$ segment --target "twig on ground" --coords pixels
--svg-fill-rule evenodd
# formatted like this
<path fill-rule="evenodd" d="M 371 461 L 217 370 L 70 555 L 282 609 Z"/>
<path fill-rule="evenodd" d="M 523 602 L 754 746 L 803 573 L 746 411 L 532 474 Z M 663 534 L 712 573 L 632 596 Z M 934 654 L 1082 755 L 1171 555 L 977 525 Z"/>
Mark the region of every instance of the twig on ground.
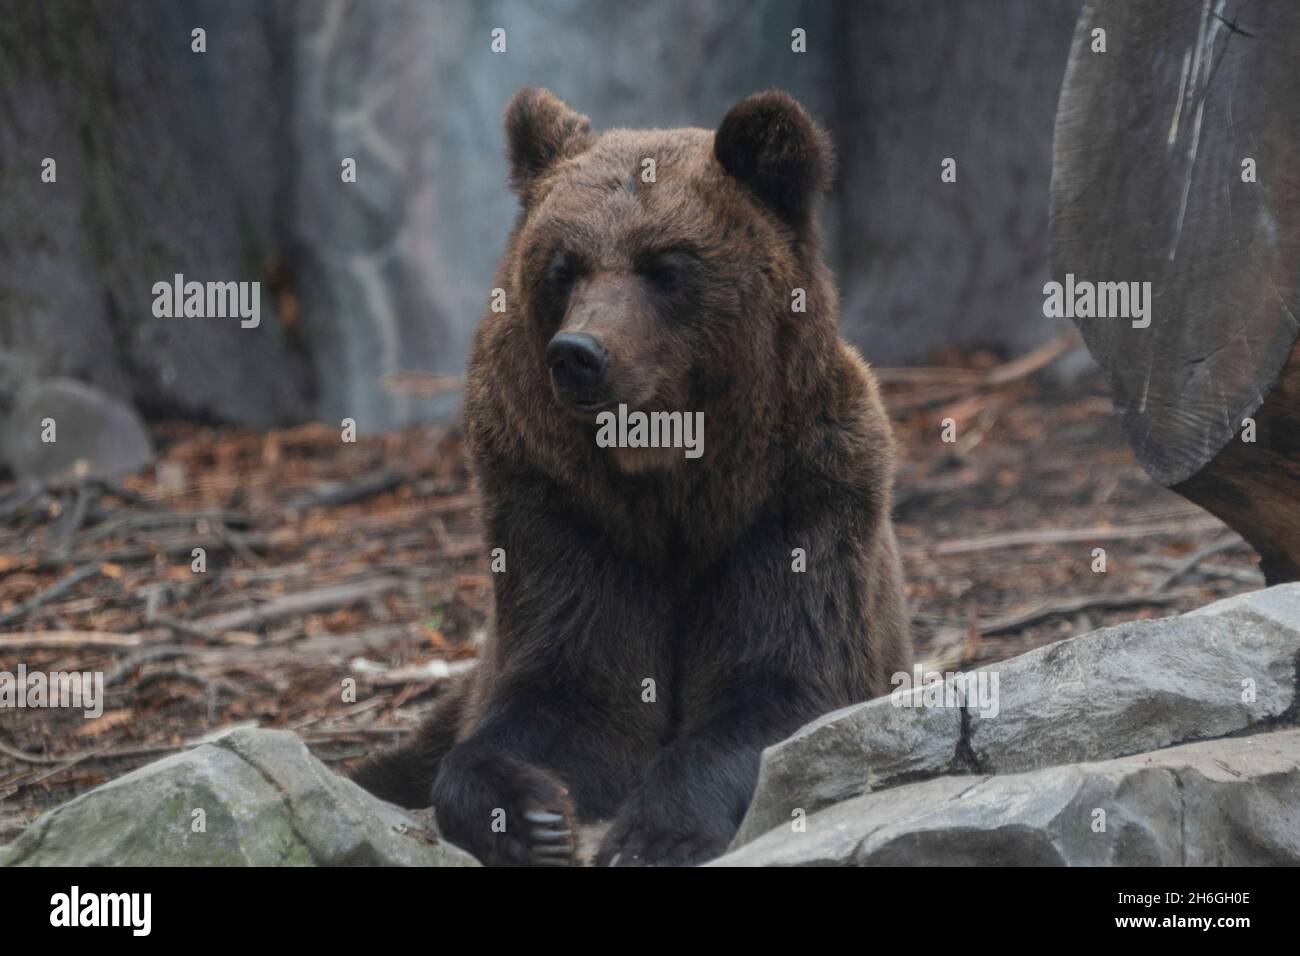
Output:
<path fill-rule="evenodd" d="M 273 599 L 257 607 L 212 615 L 190 623 L 193 627 L 214 634 L 235 630 L 246 630 L 281 618 L 337 608 L 378 596 L 402 587 L 401 579 L 386 577 L 357 583 L 318 589 Z"/>
<path fill-rule="evenodd" d="M 31 754 L 0 742 L 0 753 L 24 763 L 39 765 L 49 765 L 62 763 L 72 758 L 65 756 L 50 756 L 42 754 Z"/>
<path fill-rule="evenodd" d="M 5 626 L 24 617 L 44 604 L 61 596 L 82 581 L 99 573 L 99 562 L 86 564 L 76 569 L 45 590 L 37 594 L 6 612 L 0 614 L 0 626 Z"/>
<path fill-rule="evenodd" d="M 231 549 L 247 564 L 254 567 L 262 562 L 259 556 L 245 543 L 243 535 L 235 531 L 223 523 L 219 522 L 215 524 L 215 533 L 230 545 Z"/>
<path fill-rule="evenodd" d="M 1077 613 L 1086 609 L 1119 608 L 1140 605 L 1168 605 L 1196 595 L 1181 593 L 1166 593 L 1150 592 L 1145 594 L 1127 595 L 1108 595 L 1088 596 L 1050 601 L 1029 610 L 978 624 L 981 635 L 988 635 L 1017 630 L 1051 616 Z"/>
<path fill-rule="evenodd" d="M 30 787 L 45 780 L 63 773 L 82 762 L 103 753 L 113 747 L 111 742 L 97 749 L 76 754 L 72 758 L 61 761 L 55 760 L 50 762 L 59 764 L 43 772 L 37 774 L 29 779 L 21 780 L 13 787 L 0 794 L 0 800 L 6 799 L 20 789 Z"/>
<path fill-rule="evenodd" d="M 42 483 L 34 479 L 26 479 L 0 500 L 0 521 L 6 521 L 14 517 L 32 502 L 40 498 L 45 492 L 45 488 Z"/>
<path fill-rule="evenodd" d="M 155 614 L 151 622 L 168 629 L 181 636 L 193 638 L 208 644 L 216 643 L 218 639 L 215 634 L 192 623 L 180 620 L 167 615 Z"/>
<path fill-rule="evenodd" d="M 1204 559 L 1231 549 L 1242 543 L 1243 539 L 1237 533 L 1228 533 L 1195 552 L 1180 562 L 1154 586 L 1156 592 L 1164 591 L 1180 578 L 1197 568 Z"/>
<path fill-rule="evenodd" d="M 139 649 L 127 655 L 117 662 L 112 670 L 105 678 L 105 686 L 114 686 L 124 681 L 139 667 L 146 663 L 194 656 L 198 651 L 178 645 L 156 645 Z"/>
<path fill-rule="evenodd" d="M 56 551 L 65 554 L 71 550 L 72 543 L 85 522 L 92 502 L 99 497 L 99 491 L 92 491 L 92 482 L 78 481 L 72 493 L 73 506 L 63 513 L 55 527 Z"/>

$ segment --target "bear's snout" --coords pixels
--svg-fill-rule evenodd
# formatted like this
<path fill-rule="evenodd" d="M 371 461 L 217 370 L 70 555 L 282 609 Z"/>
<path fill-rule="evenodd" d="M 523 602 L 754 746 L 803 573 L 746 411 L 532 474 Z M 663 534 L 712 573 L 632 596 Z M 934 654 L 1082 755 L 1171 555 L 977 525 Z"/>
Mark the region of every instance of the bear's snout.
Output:
<path fill-rule="evenodd" d="M 602 403 L 605 397 L 599 392 L 604 384 L 609 362 L 608 353 L 600 339 L 588 333 L 563 332 L 554 336 L 548 345 L 545 358 L 555 384 L 560 391 L 577 406 L 590 406 Z"/>

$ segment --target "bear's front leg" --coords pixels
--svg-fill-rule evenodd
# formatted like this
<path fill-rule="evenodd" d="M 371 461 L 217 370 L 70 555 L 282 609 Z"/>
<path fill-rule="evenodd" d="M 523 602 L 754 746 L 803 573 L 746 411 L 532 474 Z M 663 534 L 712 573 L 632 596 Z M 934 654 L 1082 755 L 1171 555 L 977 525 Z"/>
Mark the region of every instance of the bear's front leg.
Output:
<path fill-rule="evenodd" d="M 488 491 L 489 541 L 508 555 L 507 570 L 494 576 L 495 625 L 490 644 L 484 650 L 477 716 L 470 731 L 442 760 L 431 795 L 442 833 L 489 864 L 569 863 L 573 855 L 576 820 L 612 815 L 624 801 L 666 734 L 666 715 L 640 701 L 641 680 L 664 671 L 664 642 L 670 610 L 656 581 L 644 569 L 574 524 L 561 504 L 547 499 L 541 484 L 533 495 L 496 497 Z"/>
<path fill-rule="evenodd" d="M 762 748 L 788 734 L 819 712 L 819 705 L 782 697 L 784 689 L 774 684 L 767 687 L 736 685 L 729 693 L 734 702 L 664 749 L 649 766 L 640 785 L 621 808 L 596 857 L 596 865 L 631 866 L 687 866 L 702 863 L 725 852 L 746 811 L 755 786 Z"/>
<path fill-rule="evenodd" d="M 597 856 L 598 865 L 690 865 L 708 860 L 726 850 L 747 809 L 757 780 L 761 751 L 823 713 L 884 691 L 887 668 L 908 667 L 905 624 L 898 603 L 877 600 L 874 593 L 898 594 L 892 535 L 844 508 L 828 508 L 823 525 L 797 530 L 782 525 L 753 531 L 710 574 L 701 576 L 680 618 L 687 623 L 678 645 L 681 655 L 666 689 L 677 705 L 676 736 L 651 763 L 640 784 L 621 809 Z"/>
<path fill-rule="evenodd" d="M 556 661 L 549 675 L 532 674 L 524 686 L 511 680 L 495 686 L 484 714 L 472 732 L 446 755 L 438 770 L 431 794 L 439 829 L 447 839 L 469 851 L 487 865 L 570 865 L 574 860 L 576 825 L 580 820 L 612 814 L 625 799 L 653 750 L 652 739 L 640 732 L 627 718 L 591 693 Z"/>

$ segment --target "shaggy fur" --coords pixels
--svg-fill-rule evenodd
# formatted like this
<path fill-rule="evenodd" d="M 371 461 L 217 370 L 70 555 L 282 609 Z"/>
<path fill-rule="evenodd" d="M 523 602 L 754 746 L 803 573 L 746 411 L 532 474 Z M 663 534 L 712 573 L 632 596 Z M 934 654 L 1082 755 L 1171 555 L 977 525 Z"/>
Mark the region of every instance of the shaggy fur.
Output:
<path fill-rule="evenodd" d="M 469 365 L 466 414 L 489 548 L 505 548 L 508 570 L 495 576 L 494 626 L 479 667 L 447 696 L 411 744 L 366 763 L 356 779 L 377 795 L 411 807 L 433 805 L 445 836 L 490 863 L 568 862 L 573 820 L 614 817 L 596 861 L 635 864 L 693 864 L 723 852 L 752 798 L 761 750 L 823 712 L 888 691 L 888 675 L 911 668 L 911 653 L 890 509 L 895 455 L 891 431 L 872 375 L 858 353 L 839 338 L 836 291 L 820 256 L 814 205 L 833 174 L 829 141 L 794 100 L 777 90 L 753 95 L 733 108 L 717 130 L 590 131 L 589 122 L 545 90 L 525 89 L 514 96 L 505 118 L 513 184 L 524 205 L 495 280 L 506 296 L 506 312 L 488 312 L 478 330 Z M 635 409 L 704 412 L 704 456 L 688 461 L 680 449 L 599 449 L 594 414 L 575 409 L 553 384 L 544 355 L 550 339 L 560 331 L 594 334 L 608 349 L 610 371 L 601 396 Z M 656 182 L 642 182 L 643 159 L 655 159 Z M 791 310 L 796 287 L 806 293 L 806 312 Z M 794 548 L 806 552 L 806 572 L 794 571 Z"/>

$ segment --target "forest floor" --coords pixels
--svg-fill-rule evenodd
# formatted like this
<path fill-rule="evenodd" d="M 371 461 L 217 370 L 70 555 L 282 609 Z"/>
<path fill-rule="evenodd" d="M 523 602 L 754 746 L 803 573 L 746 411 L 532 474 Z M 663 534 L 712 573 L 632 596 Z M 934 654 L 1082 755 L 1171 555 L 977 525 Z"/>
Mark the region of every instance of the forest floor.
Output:
<path fill-rule="evenodd" d="M 159 455 L 152 469 L 114 484 L 82 483 L 56 489 L 0 484 L 0 672 L 101 671 L 106 685 L 102 717 L 87 720 L 79 709 L 0 709 L 0 843 L 6 842 L 39 812 L 114 777 L 237 724 L 298 731 L 318 757 L 339 768 L 408 734 L 451 673 L 471 665 L 482 633 L 491 586 L 458 428 L 426 425 L 343 443 L 337 429 L 318 424 L 271 432 L 161 423 L 153 429 Z M 1124 441 L 1098 375 L 1062 388 L 1032 360 L 1000 364 L 988 354 L 942 356 L 932 368 L 879 370 L 903 452 L 895 511 L 920 663 L 942 671 L 988 664 L 1062 638 L 1125 620 L 1169 615 L 1263 584 L 1253 552 L 1216 519 L 1146 478 Z M 196 546 L 205 549 L 206 571 L 192 570 Z M 355 704 L 342 700 L 347 678 L 356 680 Z M 944 442 L 945 418 L 956 426 Z"/>

